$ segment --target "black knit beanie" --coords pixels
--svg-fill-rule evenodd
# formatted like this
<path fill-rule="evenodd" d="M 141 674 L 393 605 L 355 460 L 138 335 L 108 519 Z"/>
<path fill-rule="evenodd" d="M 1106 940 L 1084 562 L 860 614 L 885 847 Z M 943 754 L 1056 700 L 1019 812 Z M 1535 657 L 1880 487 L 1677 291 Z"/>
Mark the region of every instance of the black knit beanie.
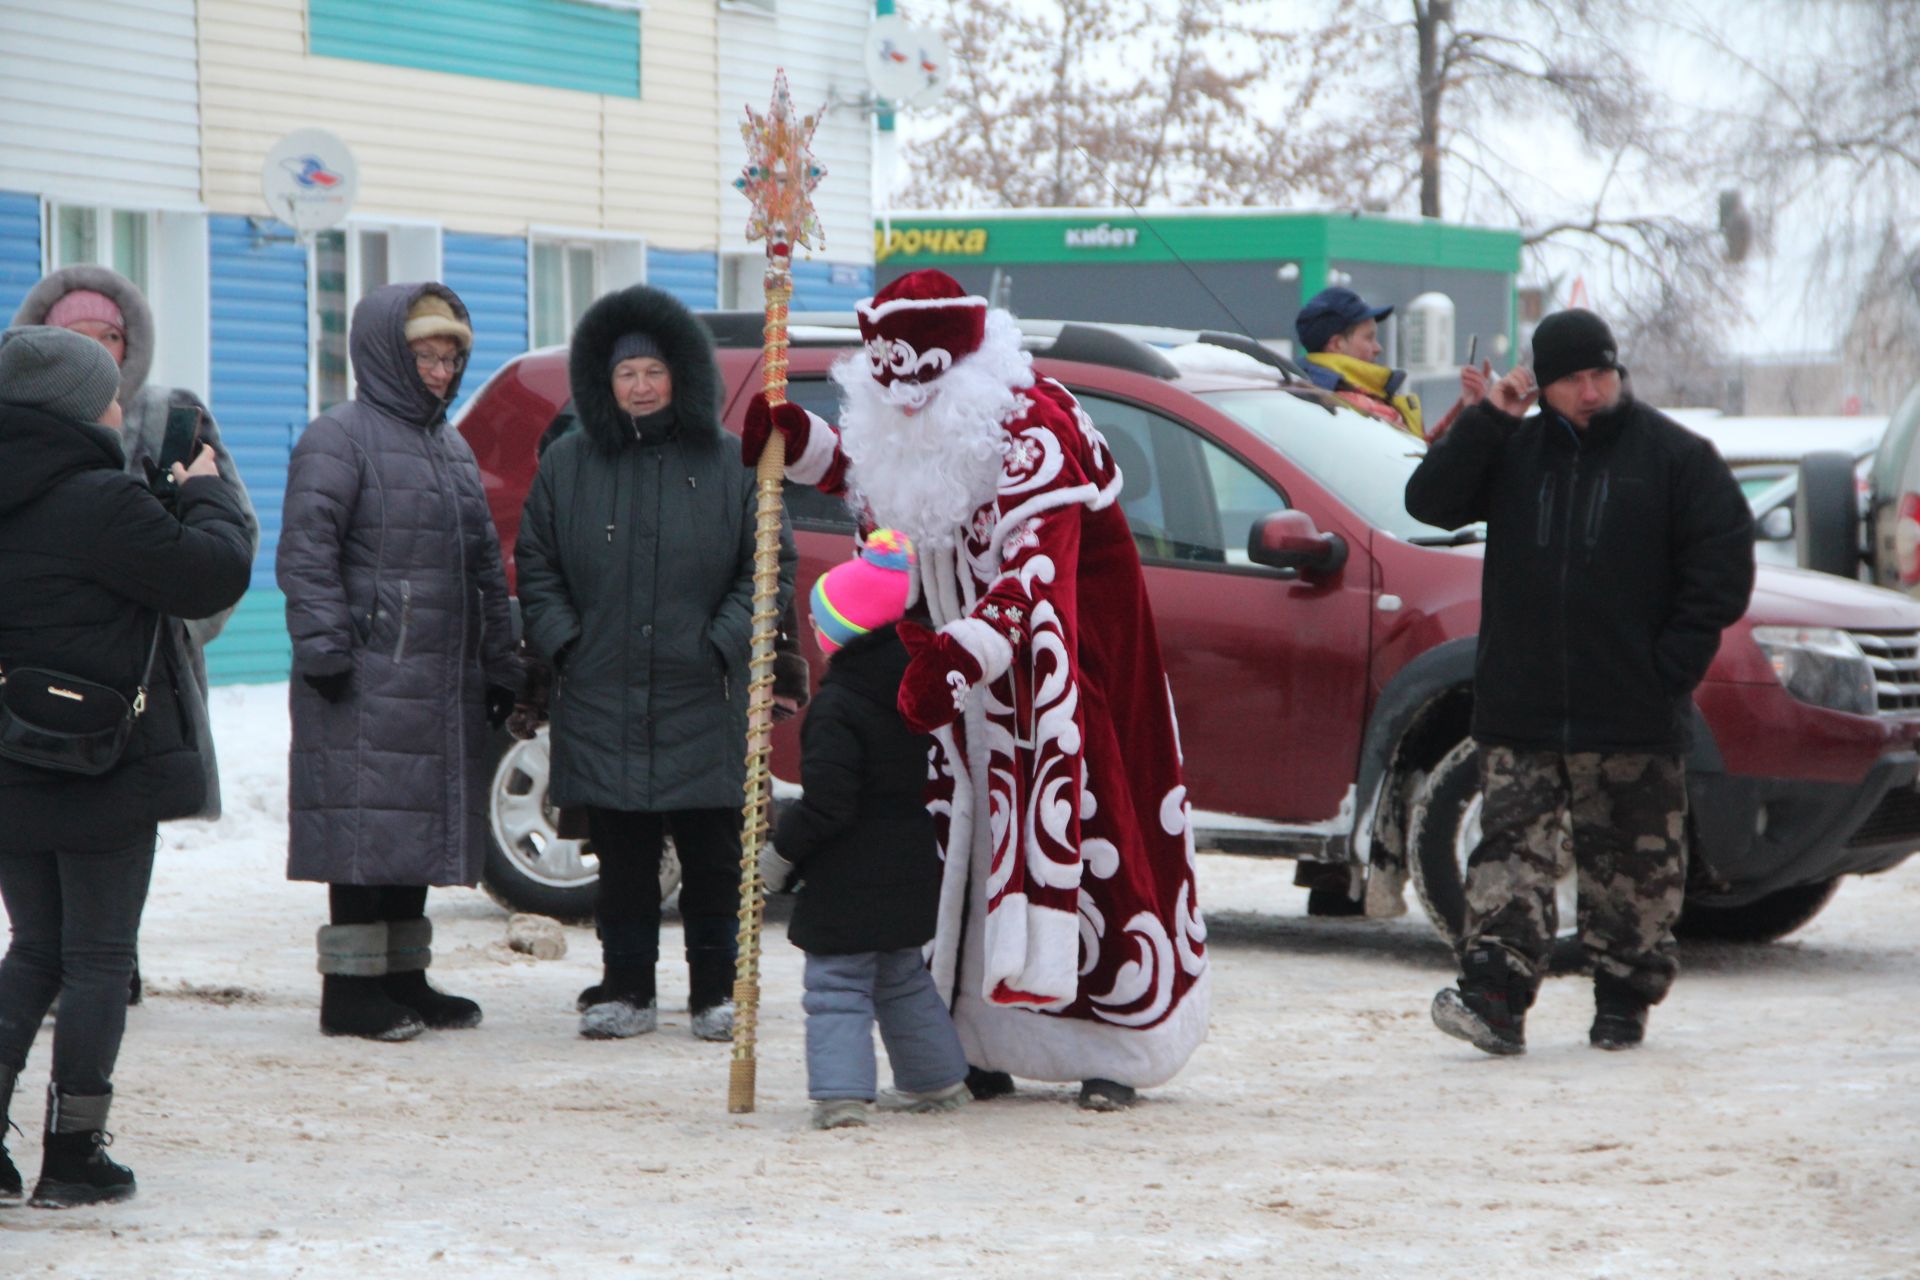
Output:
<path fill-rule="evenodd" d="M 1617 346 L 1607 323 L 1591 311 L 1575 308 L 1553 313 L 1540 321 L 1532 337 L 1533 369 L 1536 385 L 1543 389 L 1563 377 L 1589 369 L 1619 369 Z"/>
<path fill-rule="evenodd" d="M 640 331 L 632 331 L 621 336 L 613 345 L 608 362 L 609 374 L 624 360 L 646 357 L 662 359 L 661 349 L 651 335 Z"/>

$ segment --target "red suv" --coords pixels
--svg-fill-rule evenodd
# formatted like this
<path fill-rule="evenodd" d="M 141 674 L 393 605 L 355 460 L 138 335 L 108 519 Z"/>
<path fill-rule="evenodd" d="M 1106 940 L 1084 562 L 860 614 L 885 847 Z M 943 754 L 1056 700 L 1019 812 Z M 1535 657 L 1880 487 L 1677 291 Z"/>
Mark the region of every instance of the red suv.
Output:
<path fill-rule="evenodd" d="M 1438 531 L 1407 514 L 1402 490 L 1425 447 L 1402 433 L 1328 401 L 1278 360 L 1196 343 L 1165 351 L 1113 327 L 1031 324 L 1036 370 L 1069 386 L 1107 439 L 1126 479 L 1121 502 L 1137 538 L 1180 719 L 1187 775 L 1202 847 L 1387 865 L 1401 849 L 1435 924 L 1451 937 L 1460 928 L 1462 868 L 1477 828 L 1477 768 L 1468 734 L 1481 574 L 1481 530 Z M 1833 577 L 1762 566 L 1749 615 L 1730 630 L 1698 696 L 1690 779 L 1694 849 L 1684 930 L 1694 935 L 1770 941 L 1813 918 L 1844 874 L 1886 870 L 1920 847 L 1920 603 Z M 545 797 L 545 739 L 503 746 L 494 786 L 489 889 L 515 907 L 569 916 L 591 913 L 591 851 L 556 836 Z M 509 567 L 539 437 L 570 411 L 565 351 L 553 348 L 519 356 L 486 383 L 459 420 L 485 478 Z M 858 345 L 850 319 L 793 327 L 789 397 L 831 420 L 836 414 L 829 364 Z M 801 556 L 798 590 L 850 553 L 854 521 L 838 501 L 790 484 L 787 497 Z M 733 432 L 761 378 L 759 313 L 711 313 Z M 794 779 L 798 732 L 791 723 L 776 732 L 776 774 Z"/>

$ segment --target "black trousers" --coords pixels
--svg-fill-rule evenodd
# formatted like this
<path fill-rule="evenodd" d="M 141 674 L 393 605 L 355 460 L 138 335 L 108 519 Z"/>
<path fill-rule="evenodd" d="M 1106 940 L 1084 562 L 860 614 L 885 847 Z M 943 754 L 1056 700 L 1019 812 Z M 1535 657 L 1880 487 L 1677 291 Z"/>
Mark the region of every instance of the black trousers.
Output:
<path fill-rule="evenodd" d="M 589 838 L 600 865 L 595 916 L 606 965 L 644 974 L 640 996 L 652 1000 L 651 977 L 659 958 L 660 887 L 659 868 L 665 835 L 672 834 L 682 870 L 680 905 L 690 977 L 690 1007 L 696 1011 L 722 1002 L 731 990 L 739 898 L 741 815 L 733 808 L 638 812 L 588 809 Z"/>
<path fill-rule="evenodd" d="M 424 917 L 427 886 L 371 886 L 331 884 L 329 888 L 331 923 L 338 925 L 368 924 Z"/>
<path fill-rule="evenodd" d="M 52 1082 L 64 1093 L 83 1097 L 107 1094 L 125 1029 L 129 984 L 135 961 L 138 929 L 152 873 L 156 835 L 152 828 L 138 843 L 115 852 L 0 853 L 0 887 L 12 933 L 11 945 L 0 963 L 0 1065 L 20 1071 L 48 1009 L 59 999 L 53 1042 Z"/>

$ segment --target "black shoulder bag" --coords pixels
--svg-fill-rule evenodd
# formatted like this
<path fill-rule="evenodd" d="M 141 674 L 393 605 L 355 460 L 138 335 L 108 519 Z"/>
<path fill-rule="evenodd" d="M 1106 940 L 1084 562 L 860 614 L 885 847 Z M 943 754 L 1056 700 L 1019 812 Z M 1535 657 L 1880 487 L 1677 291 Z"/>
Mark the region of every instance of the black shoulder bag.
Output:
<path fill-rule="evenodd" d="M 156 616 L 154 635 L 140 680 L 131 701 L 112 687 L 50 669 L 23 667 L 0 673 L 0 757 L 39 768 L 89 776 L 102 775 L 117 766 L 137 720 L 146 711 L 148 686 L 165 620 Z"/>

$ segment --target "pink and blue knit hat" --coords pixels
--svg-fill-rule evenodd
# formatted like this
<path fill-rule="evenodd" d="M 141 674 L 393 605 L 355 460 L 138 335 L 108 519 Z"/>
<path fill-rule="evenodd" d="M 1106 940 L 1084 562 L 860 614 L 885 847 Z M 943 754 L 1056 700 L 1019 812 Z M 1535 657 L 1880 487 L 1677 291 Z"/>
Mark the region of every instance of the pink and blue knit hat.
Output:
<path fill-rule="evenodd" d="M 878 529 L 869 534 L 859 556 L 837 565 L 817 579 L 810 597 L 811 615 L 822 650 L 830 655 L 855 638 L 903 618 L 910 598 L 917 560 L 911 541 L 903 534 L 891 529 Z"/>

